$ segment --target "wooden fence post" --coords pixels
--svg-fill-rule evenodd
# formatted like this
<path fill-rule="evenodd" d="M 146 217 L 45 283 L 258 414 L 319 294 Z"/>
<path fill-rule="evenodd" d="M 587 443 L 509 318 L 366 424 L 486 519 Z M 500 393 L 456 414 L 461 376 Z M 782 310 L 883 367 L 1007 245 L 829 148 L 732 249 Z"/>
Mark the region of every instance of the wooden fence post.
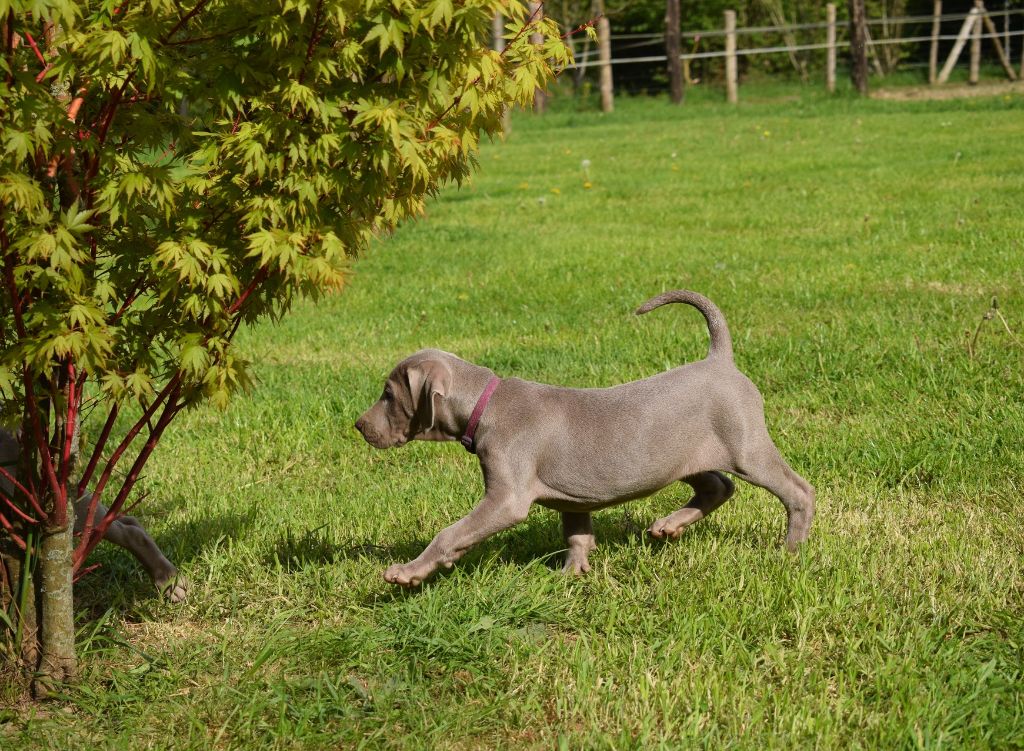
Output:
<path fill-rule="evenodd" d="M 600 90 L 602 111 L 608 113 L 612 112 L 614 108 L 614 98 L 610 38 L 610 23 L 607 16 L 603 14 L 603 1 L 601 5 L 602 14 L 597 23 L 600 69 Z"/>
<path fill-rule="evenodd" d="M 979 81 L 980 64 L 981 54 L 981 41 L 982 24 L 979 16 L 975 21 L 972 31 L 971 41 L 969 74 L 968 85 L 977 85 Z M 980 14 L 981 0 L 975 0 L 974 7 L 971 12 Z"/>
<path fill-rule="evenodd" d="M 836 77 L 836 7 L 834 3 L 827 3 L 826 8 L 827 36 L 826 86 L 828 93 L 835 92 Z"/>
<path fill-rule="evenodd" d="M 866 47 L 868 51 L 871 62 L 879 78 L 884 78 L 885 71 L 882 65 L 880 57 L 876 49 L 867 24 L 865 23 L 864 31 Z"/>
<path fill-rule="evenodd" d="M 544 114 L 546 110 L 546 101 L 547 97 L 543 89 L 537 88 L 534 94 L 534 112 L 538 114 Z M 543 10 L 542 3 L 532 0 L 529 5 L 529 9 L 532 16 L 539 20 L 543 17 Z M 540 33 L 531 34 L 531 42 L 538 45 L 543 43 L 543 37 Z"/>
<path fill-rule="evenodd" d="M 726 77 L 727 101 L 734 104 L 738 102 L 738 94 L 737 90 L 738 80 L 736 49 L 736 13 L 732 10 L 726 10 L 724 14 L 725 28 Z"/>
<path fill-rule="evenodd" d="M 952 70 L 964 47 L 968 37 L 974 29 L 976 23 L 979 23 L 978 12 L 976 8 L 973 7 L 965 19 L 956 39 L 953 47 L 943 67 L 939 73 L 937 79 L 937 84 L 943 84 L 947 82 Z"/>
<path fill-rule="evenodd" d="M 933 18 L 929 58 L 929 84 L 934 85 L 937 80 L 937 72 L 938 46 L 941 26 L 942 4 L 942 0 L 934 0 L 933 13 Z"/>
<path fill-rule="evenodd" d="M 1000 62 L 1011 81 L 1012 80 L 1017 80 L 1017 76 L 1011 65 L 1007 49 L 1005 51 L 1002 43 L 999 38 L 999 34 L 983 3 L 979 1 L 978 5 L 982 20 L 984 21 L 986 28 L 990 33 L 992 42 Z"/>
<path fill-rule="evenodd" d="M 666 4 L 665 27 L 665 43 L 670 89 L 670 101 L 676 105 L 682 102 L 684 93 L 681 58 L 680 15 L 680 0 L 667 0 Z"/>

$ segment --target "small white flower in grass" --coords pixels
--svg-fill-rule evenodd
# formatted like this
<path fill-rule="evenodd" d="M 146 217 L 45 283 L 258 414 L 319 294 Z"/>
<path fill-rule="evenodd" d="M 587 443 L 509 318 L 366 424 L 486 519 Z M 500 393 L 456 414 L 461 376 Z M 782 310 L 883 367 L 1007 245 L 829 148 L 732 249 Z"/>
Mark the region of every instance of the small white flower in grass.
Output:
<path fill-rule="evenodd" d="M 583 159 L 581 162 L 581 167 L 583 175 L 584 181 L 583 187 L 588 190 L 592 185 L 589 173 L 591 162 L 589 159 Z"/>

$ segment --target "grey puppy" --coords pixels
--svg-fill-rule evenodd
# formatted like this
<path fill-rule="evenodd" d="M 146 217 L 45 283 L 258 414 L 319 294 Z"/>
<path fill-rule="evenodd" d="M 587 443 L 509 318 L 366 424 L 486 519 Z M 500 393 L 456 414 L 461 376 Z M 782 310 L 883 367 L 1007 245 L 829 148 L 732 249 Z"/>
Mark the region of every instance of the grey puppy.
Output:
<path fill-rule="evenodd" d="M 144 567 L 157 589 L 172 602 L 176 603 L 185 600 L 189 582 L 165 556 L 138 520 L 131 516 L 122 516 L 109 526 L 103 539 L 128 550 Z M 18 442 L 10 432 L 0 428 L 0 465 L 12 473 L 17 468 L 20 449 Z M 84 528 L 92 495 L 87 491 L 75 504 L 75 532 L 80 533 Z M 7 478 L 0 477 L 0 489 L 9 496 L 13 491 L 14 487 Z M 98 503 L 93 519 L 98 522 L 107 514 L 107 508 Z"/>
<path fill-rule="evenodd" d="M 492 371 L 436 349 L 420 350 L 397 365 L 388 378 L 381 398 L 357 420 L 356 427 L 370 445 L 381 449 L 401 446 L 411 440 L 459 440 L 479 457 L 485 485 L 484 499 L 465 517 L 441 531 L 418 557 L 408 563 L 391 565 L 384 573 L 386 581 L 408 587 L 418 585 L 442 566 L 450 568 L 472 545 L 525 519 L 534 501 L 560 512 L 568 550 L 564 571 L 580 574 L 589 570 L 588 553 L 596 547 L 590 518 L 593 511 L 649 495 L 679 480 L 693 487 L 694 495 L 687 505 L 652 524 L 648 531 L 653 538 L 677 538 L 686 527 L 711 513 L 731 496 L 735 486 L 722 470 L 768 490 L 781 499 L 788 517 L 786 548 L 792 552 L 807 539 L 815 510 L 815 489 L 787 465 L 766 430 L 762 399 L 755 385 L 734 366 L 730 335 L 722 312 L 705 296 L 679 289 L 650 299 L 635 312 L 640 315 L 668 303 L 687 303 L 705 316 L 711 337 L 708 357 L 641 380 L 609 388 L 577 390 L 514 379 L 497 379 Z"/>

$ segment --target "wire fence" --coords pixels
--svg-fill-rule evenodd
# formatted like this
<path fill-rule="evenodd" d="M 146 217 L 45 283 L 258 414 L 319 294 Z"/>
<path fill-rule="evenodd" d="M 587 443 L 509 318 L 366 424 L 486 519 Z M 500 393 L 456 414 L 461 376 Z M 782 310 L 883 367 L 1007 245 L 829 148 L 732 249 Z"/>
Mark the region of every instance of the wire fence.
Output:
<path fill-rule="evenodd" d="M 736 28 L 734 32 L 721 29 L 682 31 L 681 40 L 690 42 L 692 46 L 718 42 L 732 32 L 736 37 L 774 35 L 789 39 L 785 43 L 766 46 L 746 46 L 735 50 L 736 57 L 747 57 L 824 51 L 830 48 L 844 49 L 850 46 L 847 23 L 835 24 L 836 38 L 834 45 L 824 41 L 795 41 L 797 34 L 807 37 L 813 32 L 826 32 L 831 24 L 826 22 Z M 871 35 L 868 41 L 869 50 L 895 45 L 904 45 L 909 48 L 915 45 L 936 43 L 949 47 L 958 40 L 959 33 L 916 33 L 905 36 L 901 32 L 908 26 L 930 25 L 937 19 L 932 14 L 868 19 L 869 29 L 881 29 L 883 36 Z M 667 62 L 666 53 L 628 56 L 627 51 L 664 44 L 665 35 L 654 33 L 614 33 L 609 36 L 615 56 L 609 61 L 613 67 L 622 65 Z M 1024 8 L 985 12 L 992 22 L 1002 21 L 1005 30 L 993 32 L 986 30 L 974 36 L 983 40 L 998 40 L 1010 55 L 1010 41 L 1024 36 L 1024 23 L 1016 24 L 1018 20 L 1024 21 Z M 684 61 L 715 60 L 731 54 L 722 48 L 682 52 L 680 59 Z M 577 50 L 575 64 L 569 68 L 582 69 L 601 66 L 597 49 Z M 940 26 L 949 28 L 954 24 L 963 24 L 973 13 L 947 13 L 939 17 Z"/>

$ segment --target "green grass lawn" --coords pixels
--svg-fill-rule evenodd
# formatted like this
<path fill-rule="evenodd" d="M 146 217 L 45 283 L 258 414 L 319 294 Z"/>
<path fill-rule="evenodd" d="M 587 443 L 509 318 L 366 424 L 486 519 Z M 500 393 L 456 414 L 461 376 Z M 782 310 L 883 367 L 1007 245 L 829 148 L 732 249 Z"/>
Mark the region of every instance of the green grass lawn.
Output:
<path fill-rule="evenodd" d="M 245 334 L 239 346 L 258 363 L 259 387 L 222 412 L 204 408 L 183 416 L 151 462 L 139 515 L 193 583 L 187 605 L 164 605 L 126 552 L 104 546 L 94 557 L 104 565 L 79 586 L 83 676 L 64 702 L 0 713 L 3 748 L 329 748 L 475 749 L 786 748 L 1024 748 L 1024 262 L 1024 96 L 926 104 L 861 101 L 793 89 L 785 98 L 747 88 L 738 109 L 695 95 L 683 110 L 659 100 L 621 99 L 610 117 L 565 106 L 543 119 L 517 118 L 508 141 L 484 147 L 476 179 L 435 199 L 423 221 L 406 226 L 355 263 L 347 290 Z M 364 444 L 351 423 L 375 399 L 392 364 L 422 346 L 445 348 L 505 375 L 575 386 L 607 386 L 704 357 L 707 327 L 694 309 L 676 305 L 637 319 L 630 312 L 650 296 L 678 286 L 702 291 L 722 307 L 733 333 L 737 363 L 762 389 L 771 434 L 792 466 L 817 487 L 818 513 L 809 543 L 797 558 L 780 550 L 786 518 L 778 500 L 742 482 L 734 499 L 675 543 L 651 544 L 642 530 L 685 501 L 680 488 L 594 515 L 599 544 L 589 576 L 570 580 L 557 572 L 562 543 L 557 513 L 537 507 L 525 523 L 482 544 L 446 574 L 407 594 L 380 577 L 387 564 L 414 557 L 437 531 L 469 511 L 483 489 L 476 460 L 457 444 L 416 444 L 383 453 Z M 1013 336 L 996 317 L 981 324 L 994 296 Z"/>

